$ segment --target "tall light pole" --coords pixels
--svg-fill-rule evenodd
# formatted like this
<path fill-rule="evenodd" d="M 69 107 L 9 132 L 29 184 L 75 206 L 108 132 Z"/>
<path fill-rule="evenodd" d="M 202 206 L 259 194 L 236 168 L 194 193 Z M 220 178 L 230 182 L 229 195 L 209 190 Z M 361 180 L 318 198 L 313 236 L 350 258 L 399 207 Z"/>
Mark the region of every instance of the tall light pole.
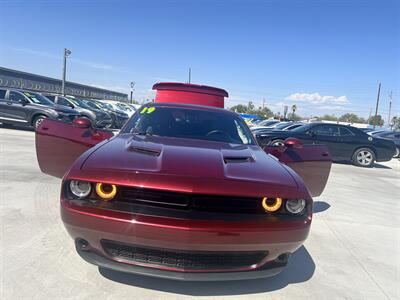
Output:
<path fill-rule="evenodd" d="M 71 55 L 72 52 L 69 49 L 65 48 L 64 47 L 63 64 L 63 68 L 62 85 L 62 95 L 65 96 L 65 89 L 66 71 L 66 65 L 67 57 Z"/>
<path fill-rule="evenodd" d="M 381 83 L 379 83 L 377 97 L 376 105 L 375 114 L 373 128 L 375 130 L 377 118 L 378 113 L 379 101 L 380 97 Z"/>
<path fill-rule="evenodd" d="M 388 120 L 388 124 L 390 127 L 391 121 L 391 115 L 392 99 L 392 91 L 389 96 L 390 101 L 389 103 L 389 107 Z"/>
<path fill-rule="evenodd" d="M 135 83 L 136 82 L 131 82 L 130 97 L 130 101 L 131 105 L 133 102 L 133 94 Z"/>

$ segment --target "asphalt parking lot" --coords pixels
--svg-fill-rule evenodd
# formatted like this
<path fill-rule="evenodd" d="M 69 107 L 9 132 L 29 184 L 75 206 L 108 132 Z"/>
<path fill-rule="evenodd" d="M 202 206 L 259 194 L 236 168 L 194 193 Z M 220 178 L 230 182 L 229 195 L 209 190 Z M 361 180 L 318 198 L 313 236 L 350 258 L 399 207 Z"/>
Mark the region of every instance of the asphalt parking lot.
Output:
<path fill-rule="evenodd" d="M 310 236 L 303 247 L 294 254 L 285 270 L 277 277 L 251 281 L 196 283 L 155 279 L 101 270 L 83 261 L 75 252 L 73 243 L 67 234 L 59 216 L 59 180 L 41 173 L 37 164 L 34 143 L 34 132 L 30 131 L 0 128 L 0 254 L 1 282 L 0 299 L 182 299 L 192 297 L 212 299 L 400 299 L 400 223 L 399 219 L 400 161 L 396 160 L 379 164 L 369 170 L 346 164 L 334 164 L 327 187 L 321 197 L 315 198 L 315 212 Z"/>

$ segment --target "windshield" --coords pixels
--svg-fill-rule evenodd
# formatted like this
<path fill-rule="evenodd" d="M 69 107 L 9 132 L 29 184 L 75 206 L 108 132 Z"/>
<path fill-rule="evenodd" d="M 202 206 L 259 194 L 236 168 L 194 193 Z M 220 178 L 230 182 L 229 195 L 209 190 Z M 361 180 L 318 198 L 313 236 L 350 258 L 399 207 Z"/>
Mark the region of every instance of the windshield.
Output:
<path fill-rule="evenodd" d="M 44 96 L 38 93 L 28 92 L 23 92 L 24 95 L 29 98 L 29 100 L 36 104 L 40 104 L 44 105 L 53 106 L 54 104 L 53 102 Z"/>
<path fill-rule="evenodd" d="M 71 103 L 72 101 L 72 104 L 78 107 L 84 108 L 86 109 L 90 109 L 92 108 L 85 103 L 85 102 L 80 99 L 67 97 L 67 98 Z"/>
<path fill-rule="evenodd" d="M 277 130 L 282 129 L 283 129 L 291 125 L 290 123 L 279 123 L 281 124 L 277 124 L 275 127 L 274 125 L 274 129 L 279 129 Z"/>
<path fill-rule="evenodd" d="M 108 104 L 98 101 L 94 101 L 90 103 L 92 103 L 96 106 L 98 107 L 96 108 L 104 109 L 108 109 L 112 110 L 112 106 Z"/>
<path fill-rule="evenodd" d="M 102 106 L 101 103 L 96 101 L 97 102 L 93 101 L 87 100 L 84 102 L 89 106 L 95 109 L 106 109 L 106 107 Z"/>
<path fill-rule="evenodd" d="M 256 125 L 259 126 L 269 126 L 279 122 L 278 120 L 264 120 L 260 122 Z"/>
<path fill-rule="evenodd" d="M 126 105 L 122 103 L 117 103 L 116 106 L 124 111 L 127 111 L 132 112 L 133 110 L 133 109 Z"/>
<path fill-rule="evenodd" d="M 153 135 L 169 137 L 195 139 L 241 144 L 255 144 L 247 127 L 241 118 L 228 113 L 205 110 L 188 108 L 175 108 L 158 106 L 154 107 L 142 107 L 127 124 L 122 133 L 130 133 L 146 135 Z"/>

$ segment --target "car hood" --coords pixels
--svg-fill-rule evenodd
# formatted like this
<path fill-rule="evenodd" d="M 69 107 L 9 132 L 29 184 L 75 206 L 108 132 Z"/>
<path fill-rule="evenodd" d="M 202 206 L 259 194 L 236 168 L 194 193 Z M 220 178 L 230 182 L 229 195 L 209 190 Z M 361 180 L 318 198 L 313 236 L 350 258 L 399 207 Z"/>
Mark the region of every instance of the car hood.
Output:
<path fill-rule="evenodd" d="M 96 149 L 85 161 L 81 167 L 81 171 L 90 171 L 94 174 L 106 173 L 112 171 L 121 172 L 134 174 L 145 173 L 173 176 L 184 178 L 197 178 L 197 183 L 201 184 L 201 179 L 238 180 L 264 184 L 268 183 L 278 186 L 284 186 L 290 188 L 296 188 L 297 184 L 291 175 L 276 158 L 267 154 L 259 147 L 255 145 L 241 145 L 207 141 L 126 134 L 121 134 Z"/>
<path fill-rule="evenodd" d="M 33 103 L 29 105 L 46 110 L 52 111 L 56 111 L 57 113 L 68 114 L 79 114 L 76 110 L 60 105 L 57 104 L 51 105 L 35 104 Z"/>

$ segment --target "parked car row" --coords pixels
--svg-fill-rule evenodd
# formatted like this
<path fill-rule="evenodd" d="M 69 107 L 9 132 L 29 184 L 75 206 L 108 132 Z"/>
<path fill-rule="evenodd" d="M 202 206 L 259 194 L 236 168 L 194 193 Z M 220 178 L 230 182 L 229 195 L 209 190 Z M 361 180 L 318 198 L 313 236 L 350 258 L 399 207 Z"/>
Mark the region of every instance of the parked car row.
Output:
<path fill-rule="evenodd" d="M 346 125 L 322 123 L 317 122 L 315 123 L 275 122 L 277 120 L 265 120 L 264 125 L 258 126 L 253 126 L 251 129 L 261 147 L 272 146 L 280 147 L 284 145 L 285 139 L 291 137 L 299 139 L 304 144 L 323 144 L 327 145 L 334 161 L 349 161 L 358 166 L 365 167 L 370 167 L 376 162 L 390 161 L 393 157 L 399 156 L 400 140 L 400 132 L 380 131 L 375 134 L 370 135 L 359 129 L 351 126 Z M 260 121 L 259 125 L 264 124 Z"/>
<path fill-rule="evenodd" d="M 66 122 L 70 122 L 77 117 L 87 117 L 96 128 L 113 128 L 118 129 L 122 127 L 129 118 L 135 112 L 135 107 L 125 103 L 105 100 L 102 101 L 90 99 L 81 99 L 70 96 L 63 96 L 55 94 L 46 94 L 16 89 L 12 89 L 0 88 L 0 122 L 7 125 L 20 125 L 37 128 L 45 118 L 49 118 Z"/>

